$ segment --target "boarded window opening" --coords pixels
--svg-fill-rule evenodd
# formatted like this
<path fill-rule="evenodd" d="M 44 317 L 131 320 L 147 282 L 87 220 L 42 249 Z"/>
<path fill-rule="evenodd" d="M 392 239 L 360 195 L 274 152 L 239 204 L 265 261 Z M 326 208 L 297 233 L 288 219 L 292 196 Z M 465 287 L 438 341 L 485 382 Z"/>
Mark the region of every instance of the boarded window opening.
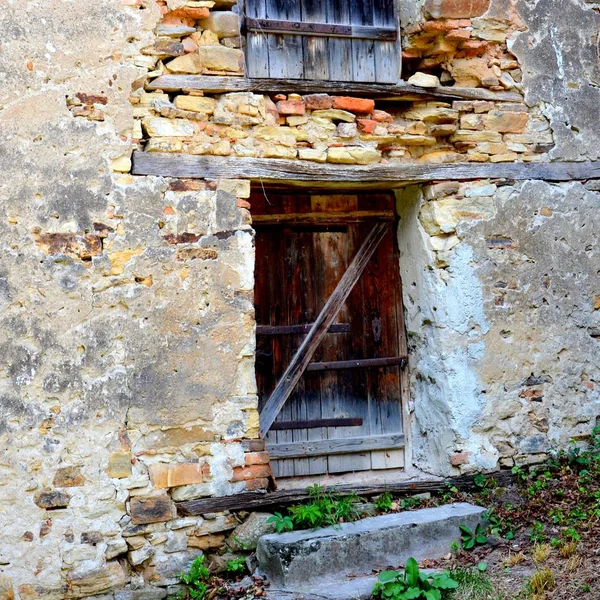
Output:
<path fill-rule="evenodd" d="M 295 2 L 282 2 L 278 0 L 246 0 L 247 60 L 248 76 L 256 78 L 266 78 L 395 83 L 400 79 L 401 52 L 399 31 L 395 0 L 299 0 Z"/>
<path fill-rule="evenodd" d="M 257 232 L 255 301 L 257 324 L 257 354 L 256 367 L 260 409 L 264 406 L 301 343 L 375 223 L 387 222 L 385 234 L 290 397 L 283 406 L 266 437 L 276 476 L 281 477 L 404 467 L 404 444 L 401 397 L 406 351 L 393 196 L 386 194 L 317 195 L 301 193 L 292 194 L 258 193 L 252 197 L 253 222 Z"/>

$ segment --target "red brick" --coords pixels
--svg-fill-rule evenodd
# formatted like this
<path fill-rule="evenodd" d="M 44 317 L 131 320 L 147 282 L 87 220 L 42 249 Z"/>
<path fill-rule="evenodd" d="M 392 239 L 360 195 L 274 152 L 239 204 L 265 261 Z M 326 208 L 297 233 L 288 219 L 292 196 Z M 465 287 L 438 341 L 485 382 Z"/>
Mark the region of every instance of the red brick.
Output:
<path fill-rule="evenodd" d="M 468 40 L 471 35 L 470 31 L 461 29 L 457 29 L 451 31 L 446 34 L 445 39 L 453 41 L 461 41 Z"/>
<path fill-rule="evenodd" d="M 246 466 L 258 465 L 262 465 L 269 464 L 270 460 L 268 452 L 258 452 L 254 453 L 249 453 L 245 455 L 245 462 Z"/>
<path fill-rule="evenodd" d="M 333 97 L 333 108 L 344 110 L 358 114 L 369 114 L 374 110 L 375 104 L 374 100 L 370 99 L 350 97 L 342 97 Z"/>
<path fill-rule="evenodd" d="M 208 474 L 209 468 L 208 464 L 190 463 L 179 463 L 171 464 L 160 463 L 151 465 L 150 464 L 149 471 L 153 486 L 159 489 L 199 483 L 203 482 Z"/>
<path fill-rule="evenodd" d="M 370 134 L 374 132 L 375 128 L 378 124 L 378 122 L 372 119 L 357 119 L 357 123 L 359 131 L 363 133 Z"/>
<path fill-rule="evenodd" d="M 195 20 L 208 18 L 210 16 L 210 12 L 208 8 L 194 7 L 183 6 L 183 7 L 174 10 L 169 12 L 165 15 L 165 20 L 173 17 L 183 19 L 191 19 Z"/>
<path fill-rule="evenodd" d="M 372 120 L 382 123 L 383 122 L 391 123 L 394 119 L 392 115 L 386 111 L 374 109 L 372 113 Z"/>
<path fill-rule="evenodd" d="M 248 491 L 252 491 L 266 489 L 268 488 L 269 480 L 266 478 L 257 478 L 246 481 L 246 485 L 245 489 Z"/>
<path fill-rule="evenodd" d="M 453 466 L 457 467 L 464 464 L 467 464 L 469 460 L 469 452 L 458 452 L 450 455 L 450 461 Z"/>
<path fill-rule="evenodd" d="M 235 467 L 233 471 L 233 476 L 231 480 L 233 482 L 259 478 L 267 478 L 272 475 L 270 465 L 253 465 L 246 467 Z"/>
<path fill-rule="evenodd" d="M 333 104 L 333 98 L 326 94 L 311 94 L 303 97 L 307 109 L 312 110 L 324 110 L 332 108 Z"/>
<path fill-rule="evenodd" d="M 490 0 L 426 0 L 424 8 L 426 14 L 434 18 L 448 18 L 459 19 L 479 16 L 488 10 L 489 6 Z"/>
<path fill-rule="evenodd" d="M 304 115 L 306 111 L 306 107 L 305 103 L 301 101 L 289 100 L 279 100 L 276 105 L 278 111 L 280 115 L 291 116 L 300 116 Z"/>
<path fill-rule="evenodd" d="M 457 29 L 461 26 L 459 20 L 434 20 L 430 21 L 427 21 L 422 25 L 423 31 L 437 31 L 441 32 L 445 31 L 449 31 L 453 29 Z"/>
<path fill-rule="evenodd" d="M 251 203 L 246 200 L 238 198 L 236 201 L 236 206 L 239 208 L 251 209 Z"/>

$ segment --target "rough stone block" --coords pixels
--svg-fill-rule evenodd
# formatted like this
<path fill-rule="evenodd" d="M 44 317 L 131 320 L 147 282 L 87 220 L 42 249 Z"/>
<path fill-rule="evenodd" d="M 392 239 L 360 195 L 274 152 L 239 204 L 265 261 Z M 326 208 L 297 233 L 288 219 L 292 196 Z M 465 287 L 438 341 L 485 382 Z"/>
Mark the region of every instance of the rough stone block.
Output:
<path fill-rule="evenodd" d="M 343 164 L 357 164 L 364 165 L 373 164 L 379 162 L 381 158 L 380 152 L 372 148 L 354 147 L 333 147 L 328 149 L 328 162 Z"/>
<path fill-rule="evenodd" d="M 263 536 L 257 544 L 257 557 L 261 568 L 275 585 L 287 588 L 301 588 L 320 578 L 338 577 L 342 575 L 371 573 L 373 569 L 402 564 L 411 556 L 418 560 L 439 558 L 447 553 L 451 543 L 460 539 L 459 525 L 463 524 L 475 529 L 485 509 L 464 503 L 368 518 L 360 521 L 314 531 L 302 531 Z"/>
<path fill-rule="evenodd" d="M 57 470 L 53 480 L 53 485 L 56 487 L 75 487 L 84 485 L 85 482 L 83 477 L 80 472 L 80 467 L 76 466 L 71 467 L 64 467 Z"/>
<path fill-rule="evenodd" d="M 426 0 L 424 7 L 425 13 L 434 18 L 468 18 L 482 15 L 489 7 L 489 0 Z"/>
<path fill-rule="evenodd" d="M 152 137 L 191 137 L 194 133 L 194 126 L 192 122 L 186 119 L 171 119 L 160 117 L 148 117 L 143 119 L 142 123 L 148 135 Z"/>
<path fill-rule="evenodd" d="M 168 521 L 173 518 L 175 513 L 173 504 L 170 498 L 165 494 L 153 496 L 138 496 L 131 499 L 130 506 L 130 513 L 133 525 L 153 523 Z"/>
<path fill-rule="evenodd" d="M 231 549 L 236 551 L 245 550 L 255 550 L 258 542 L 261 537 L 275 532 L 275 524 L 266 522 L 272 517 L 272 513 L 264 513 L 256 512 L 251 514 L 244 522 L 235 528 L 228 538 L 226 543 Z"/>
<path fill-rule="evenodd" d="M 238 14 L 230 11 L 212 11 L 208 18 L 200 20 L 199 24 L 202 29 L 207 29 L 215 33 L 220 38 L 225 38 L 239 36 L 240 32 L 240 19 Z"/>
<path fill-rule="evenodd" d="M 244 52 L 240 50 L 219 45 L 208 45 L 199 47 L 198 52 L 203 66 L 207 69 L 219 71 L 242 72 L 244 68 Z"/>
<path fill-rule="evenodd" d="M 49 490 L 47 491 L 43 491 L 37 492 L 34 496 L 34 502 L 41 508 L 47 509 L 49 510 L 67 507 L 70 501 L 70 495 L 64 492 L 56 490 Z"/>
<path fill-rule="evenodd" d="M 130 477 L 132 470 L 131 457 L 131 453 L 127 452 L 116 452 L 110 454 L 107 469 L 106 470 L 107 475 L 112 478 L 126 478 Z"/>
<path fill-rule="evenodd" d="M 181 95 L 177 95 L 174 100 L 175 107 L 185 110 L 202 113 L 209 115 L 213 113 L 216 107 L 216 100 L 213 98 L 201 96 Z"/>
<path fill-rule="evenodd" d="M 12 581 L 11 579 L 1 574 L 0 575 L 0 600 L 14 600 L 14 593 Z"/>

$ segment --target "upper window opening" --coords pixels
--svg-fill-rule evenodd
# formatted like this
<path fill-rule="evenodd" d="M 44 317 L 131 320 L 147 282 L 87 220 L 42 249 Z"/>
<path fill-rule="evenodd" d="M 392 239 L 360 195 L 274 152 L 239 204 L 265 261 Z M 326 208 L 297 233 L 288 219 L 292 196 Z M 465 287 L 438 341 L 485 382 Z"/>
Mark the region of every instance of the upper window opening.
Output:
<path fill-rule="evenodd" d="M 401 52 L 395 0 L 247 0 L 245 6 L 247 38 L 247 72 L 251 78 L 267 78 L 385 83 L 396 83 L 400 77 Z"/>

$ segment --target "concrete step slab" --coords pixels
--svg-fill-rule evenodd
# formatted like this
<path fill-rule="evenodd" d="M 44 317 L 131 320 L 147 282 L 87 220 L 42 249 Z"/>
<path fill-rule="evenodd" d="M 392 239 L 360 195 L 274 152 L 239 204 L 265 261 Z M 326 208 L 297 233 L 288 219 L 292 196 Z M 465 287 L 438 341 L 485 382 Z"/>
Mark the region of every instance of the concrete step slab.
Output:
<path fill-rule="evenodd" d="M 418 560 L 440 558 L 449 552 L 451 543 L 460 540 L 459 525 L 463 524 L 473 529 L 481 522 L 484 509 L 464 502 L 438 507 L 372 517 L 334 527 L 262 536 L 257 547 L 257 557 L 261 570 L 277 589 L 292 591 L 312 589 L 318 581 L 341 582 L 350 576 L 371 574 L 374 570 L 402 565 L 411 556 Z"/>

